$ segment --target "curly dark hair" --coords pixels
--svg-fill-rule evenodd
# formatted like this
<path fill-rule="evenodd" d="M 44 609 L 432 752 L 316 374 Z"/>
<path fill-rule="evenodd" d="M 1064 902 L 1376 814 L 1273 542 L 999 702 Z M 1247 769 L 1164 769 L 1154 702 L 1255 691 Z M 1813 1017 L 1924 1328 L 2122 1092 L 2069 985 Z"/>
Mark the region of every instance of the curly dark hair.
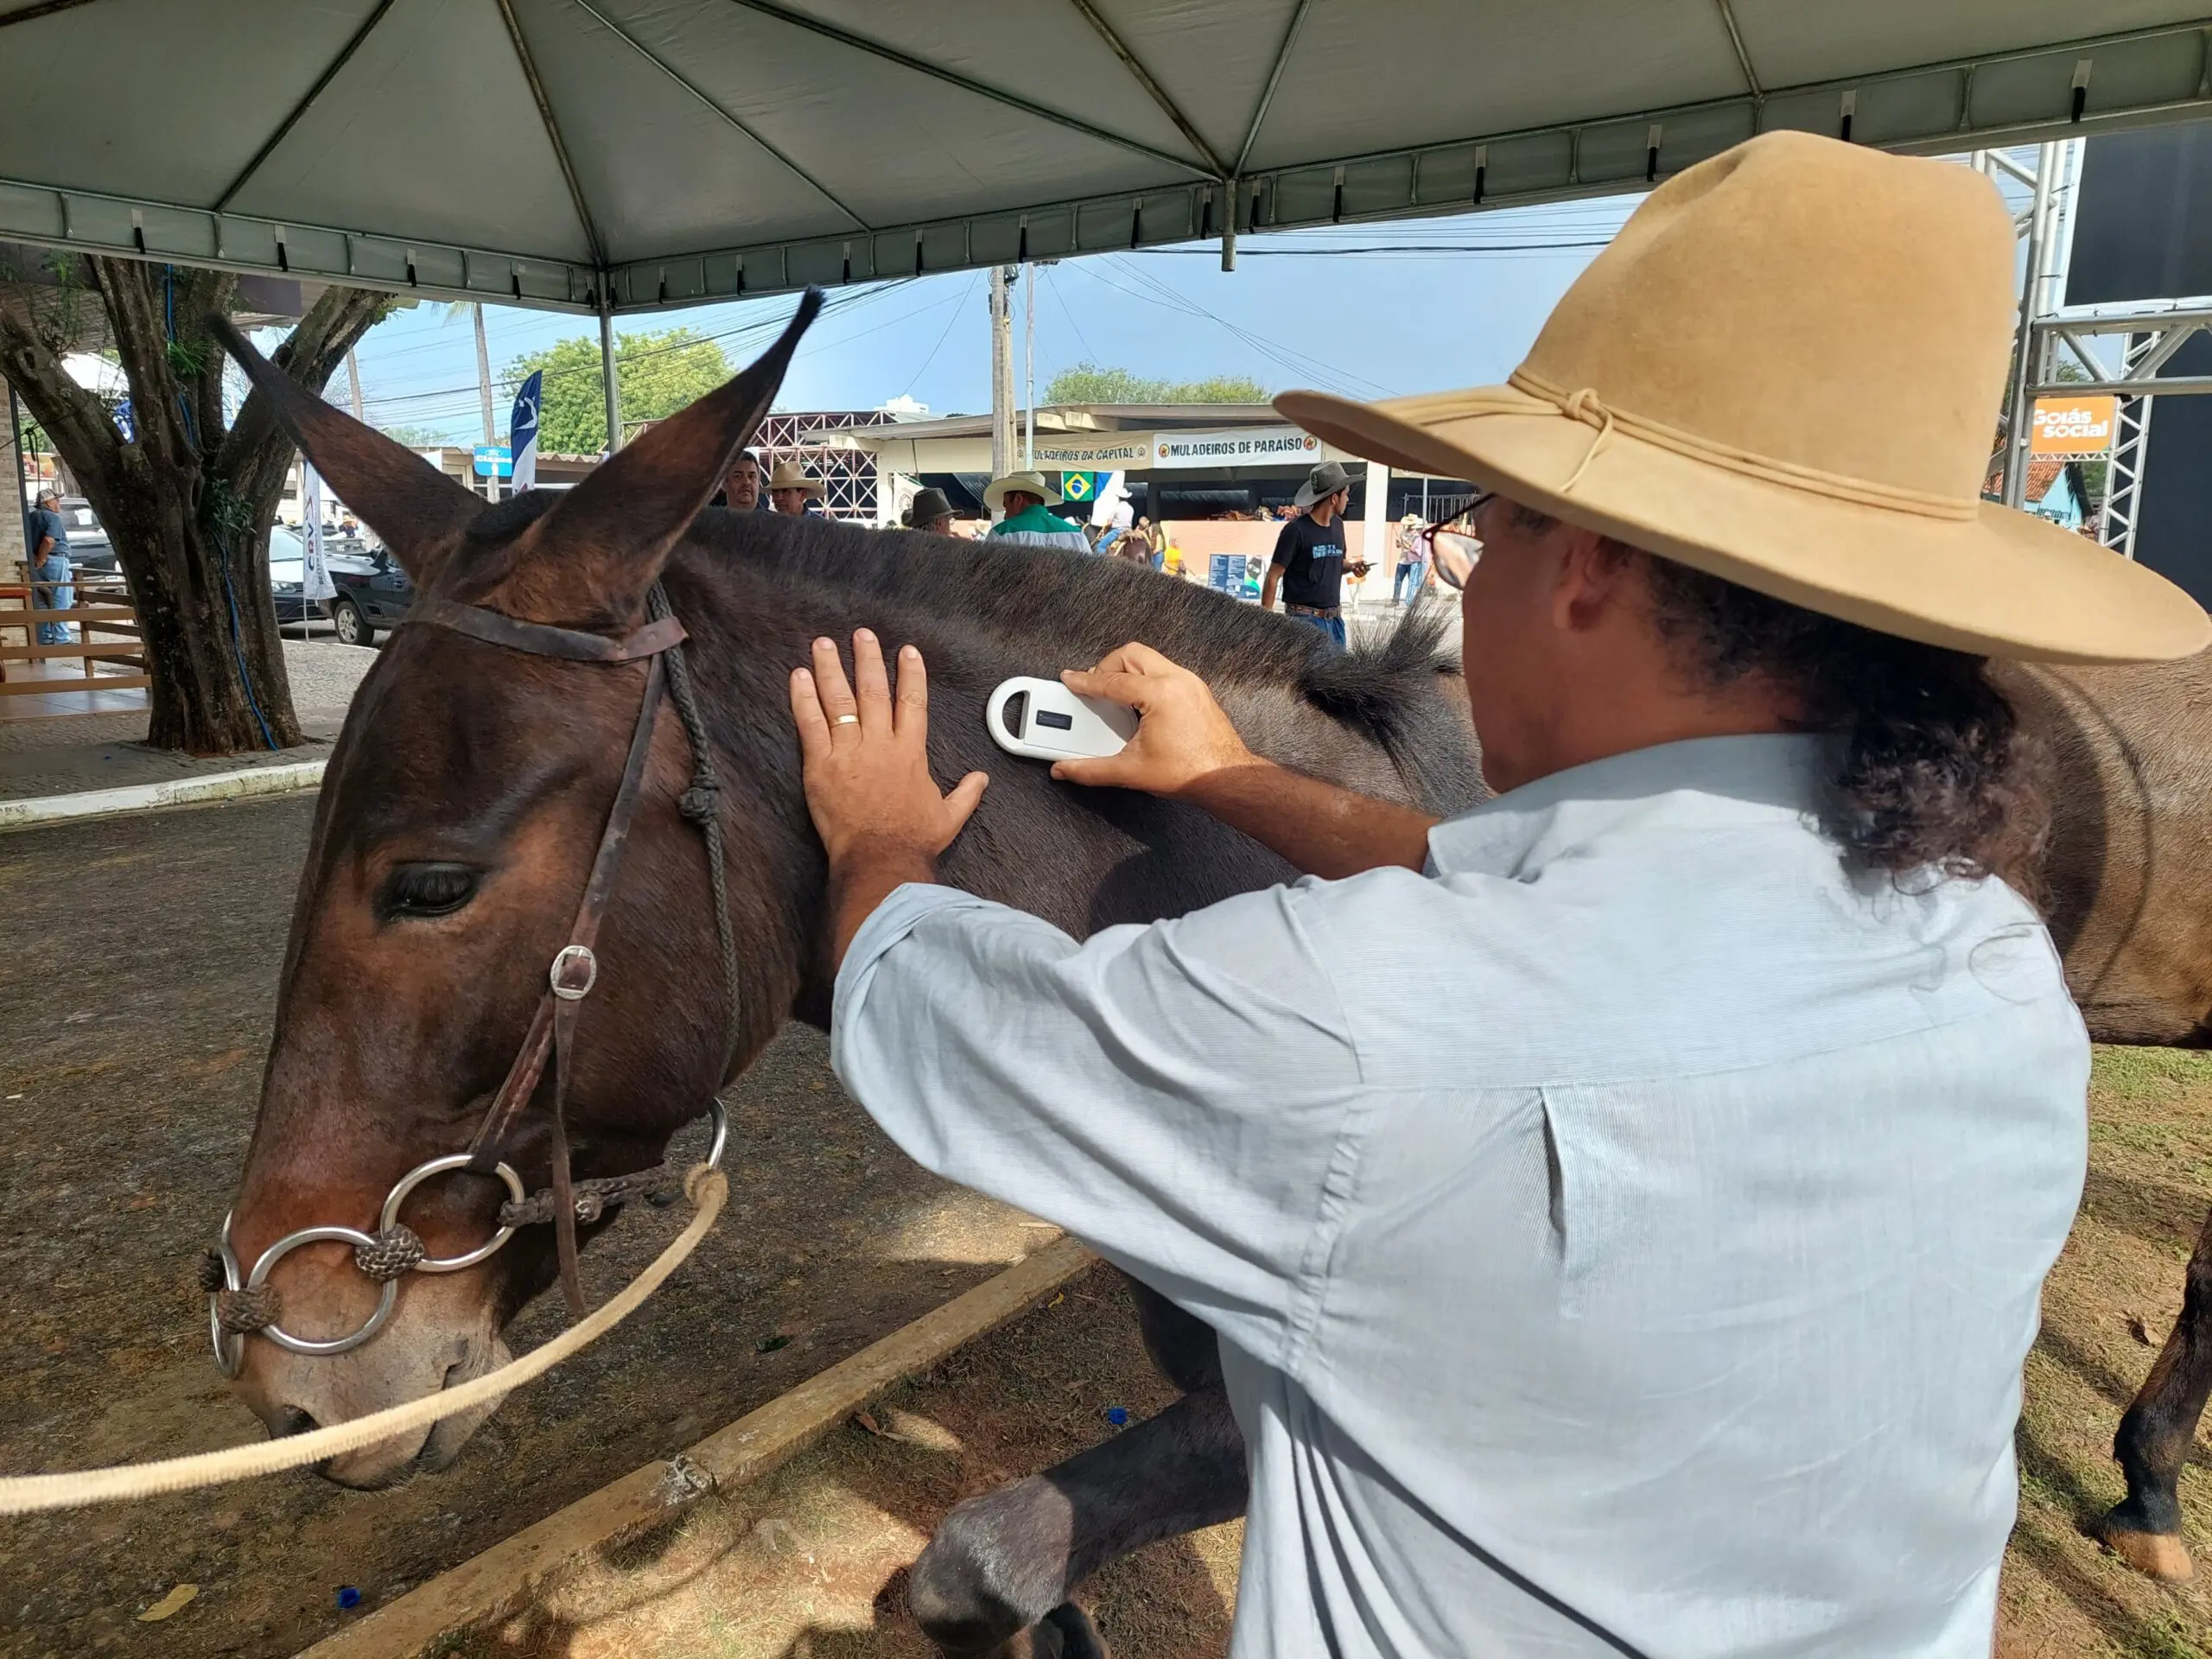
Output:
<path fill-rule="evenodd" d="M 1664 558 L 1623 549 L 1646 563 L 1656 626 L 1698 684 L 1718 689 L 1752 674 L 1764 676 L 1801 706 L 1800 730 L 1833 733 L 1844 741 L 1825 814 L 1827 829 L 1853 861 L 1899 876 L 1923 871 L 1972 879 L 1994 874 L 2037 903 L 2041 898 L 2037 868 L 2048 827 L 2043 748 L 1989 673 L 1989 658 L 1896 637 L 1810 611 Z"/>

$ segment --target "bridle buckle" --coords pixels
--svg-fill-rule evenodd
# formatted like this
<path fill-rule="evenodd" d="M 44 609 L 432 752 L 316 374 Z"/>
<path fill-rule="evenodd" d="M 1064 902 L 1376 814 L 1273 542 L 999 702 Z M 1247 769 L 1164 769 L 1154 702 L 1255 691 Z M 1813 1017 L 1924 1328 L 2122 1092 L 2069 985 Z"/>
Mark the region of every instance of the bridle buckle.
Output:
<path fill-rule="evenodd" d="M 596 956 L 588 946 L 573 943 L 563 947 L 552 961 L 548 977 L 552 995 L 565 1001 L 580 1001 L 588 995 L 595 984 L 599 969 Z M 581 970 L 580 982 L 573 975 Z"/>

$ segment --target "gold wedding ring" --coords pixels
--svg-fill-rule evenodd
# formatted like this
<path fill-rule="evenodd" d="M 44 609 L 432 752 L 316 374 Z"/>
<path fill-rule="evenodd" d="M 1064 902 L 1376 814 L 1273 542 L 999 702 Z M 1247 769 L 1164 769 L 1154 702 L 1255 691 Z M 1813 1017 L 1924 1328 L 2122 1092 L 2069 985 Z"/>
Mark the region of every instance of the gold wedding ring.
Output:
<path fill-rule="evenodd" d="M 859 716 L 855 714 L 842 714 L 836 717 L 835 723 L 840 725 L 849 723 L 859 723 Z"/>

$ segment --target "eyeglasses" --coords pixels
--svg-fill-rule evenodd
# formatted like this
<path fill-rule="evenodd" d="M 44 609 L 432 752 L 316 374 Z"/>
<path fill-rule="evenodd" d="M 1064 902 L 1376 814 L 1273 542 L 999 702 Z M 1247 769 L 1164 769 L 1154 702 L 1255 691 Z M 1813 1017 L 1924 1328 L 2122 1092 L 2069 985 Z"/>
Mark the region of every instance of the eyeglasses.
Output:
<path fill-rule="evenodd" d="M 1428 545 L 1432 567 L 1440 582 L 1454 590 L 1463 590 L 1481 556 L 1483 543 L 1478 537 L 1450 527 L 1469 518 L 1493 496 L 1491 492 L 1480 492 L 1451 515 L 1429 524 L 1418 532 L 1418 539 Z"/>

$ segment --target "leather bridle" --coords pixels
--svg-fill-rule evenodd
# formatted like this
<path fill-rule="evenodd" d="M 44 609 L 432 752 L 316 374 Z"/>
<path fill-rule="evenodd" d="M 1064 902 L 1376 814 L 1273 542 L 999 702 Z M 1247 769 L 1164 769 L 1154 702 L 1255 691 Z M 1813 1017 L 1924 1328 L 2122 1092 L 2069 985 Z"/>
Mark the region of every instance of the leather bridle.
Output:
<path fill-rule="evenodd" d="M 275 1242 L 245 1274 L 229 1245 L 229 1217 L 207 1274 L 218 1363 L 234 1376 L 244 1356 L 232 1339 L 257 1330 L 294 1352 L 329 1355 L 359 1344 L 381 1327 L 394 1305 L 397 1279 L 410 1271 L 452 1272 L 486 1258 L 520 1225 L 549 1218 L 555 1226 L 560 1281 L 572 1318 L 586 1313 L 578 1273 L 577 1222 L 596 1219 L 605 1204 L 667 1191 L 681 1183 L 668 1167 L 586 1183 L 573 1181 L 565 1119 L 568 1090 L 575 1071 L 577 1011 L 600 979 L 596 945 L 633 823 L 663 697 L 676 702 L 692 753 L 693 773 L 678 808 L 702 832 L 708 857 L 726 1001 L 726 1041 L 717 1087 L 736 1053 L 741 1033 L 741 989 L 734 926 L 726 890 L 717 776 L 681 647 L 687 633 L 657 582 L 648 594 L 649 620 L 620 638 L 521 620 L 483 607 L 443 601 L 419 600 L 407 618 L 505 648 L 560 660 L 611 665 L 645 663 L 644 686 L 620 779 L 565 943 L 556 954 L 524 1040 L 464 1154 L 432 1159 L 404 1175 L 386 1198 L 376 1233 L 329 1226 L 300 1229 Z M 285 1333 L 269 1272 L 288 1250 L 318 1240 L 352 1243 L 358 1268 L 385 1287 L 378 1308 L 362 1329 L 345 1338 L 319 1342 Z M 511 1194 L 493 1240 L 464 1255 L 435 1259 L 397 1217 L 403 1200 L 423 1179 L 461 1169 L 502 1179 Z M 539 1090 L 549 1057 L 552 1062 L 550 1192 L 525 1198 L 519 1177 L 500 1157 L 502 1147 Z M 707 1109 L 716 1120 L 709 1164 L 718 1164 L 727 1134 L 727 1117 L 717 1100 Z"/>

